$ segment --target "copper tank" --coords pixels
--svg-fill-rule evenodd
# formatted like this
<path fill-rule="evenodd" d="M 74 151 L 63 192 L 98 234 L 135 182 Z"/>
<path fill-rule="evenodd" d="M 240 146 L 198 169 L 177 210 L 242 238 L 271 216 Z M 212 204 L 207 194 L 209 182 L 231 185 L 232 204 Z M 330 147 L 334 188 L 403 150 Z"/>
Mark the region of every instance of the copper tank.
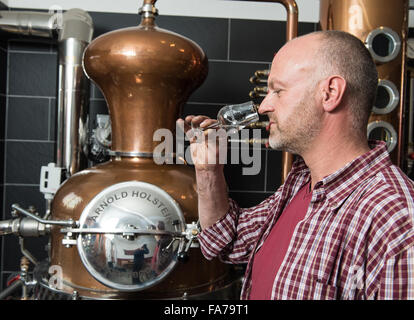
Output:
<path fill-rule="evenodd" d="M 394 128 L 397 135 L 395 141 L 396 147 L 389 153 L 395 165 L 403 166 L 406 155 L 404 131 L 405 123 L 405 95 L 406 77 L 405 73 L 406 67 L 406 43 L 408 28 L 408 0 L 402 0 L 389 1 L 385 0 L 320 0 L 320 26 L 322 30 L 340 30 L 348 32 L 359 38 L 366 46 L 370 48 L 370 38 L 375 32 L 379 36 L 377 45 L 381 51 L 380 36 L 385 45 L 391 47 L 395 46 L 390 36 L 394 35 L 400 42 L 400 47 L 390 59 L 386 59 L 386 53 L 382 53 L 383 57 L 374 55 L 379 77 L 379 88 L 376 104 L 380 99 L 379 95 L 385 92 L 384 88 L 381 84 L 386 82 L 396 89 L 395 107 L 392 111 L 379 113 L 374 109 L 369 120 L 369 127 L 378 122 Z M 382 138 L 386 141 L 390 139 L 389 134 L 384 134 Z"/>
<path fill-rule="evenodd" d="M 57 220 L 78 219 L 86 206 L 100 191 L 114 184 L 133 180 L 150 183 L 166 191 L 180 205 L 187 224 L 198 220 L 195 174 L 192 168 L 180 164 L 156 165 L 151 153 L 160 142 L 152 140 L 155 130 L 162 128 L 175 132 L 175 123 L 180 114 L 181 108 L 191 93 L 205 81 L 208 70 L 208 60 L 201 48 L 191 40 L 172 32 L 157 27 L 154 21 L 154 1 L 145 0 L 143 16 L 139 26 L 116 30 L 102 35 L 91 42 L 84 54 L 84 69 L 89 78 L 101 89 L 108 105 L 112 128 L 112 156 L 110 161 L 82 171 L 74 175 L 63 184 L 56 194 L 52 204 L 52 217 Z M 75 290 L 82 296 L 94 298 L 134 299 L 149 298 L 176 298 L 212 292 L 230 283 L 233 279 L 231 267 L 216 260 L 208 261 L 202 256 L 199 248 L 191 248 L 188 262 L 179 264 L 164 281 L 148 289 L 136 292 L 121 292 L 108 287 L 92 277 L 82 263 L 76 247 L 66 248 L 62 245 L 62 234 L 56 227 L 52 233 L 51 265 L 61 266 L 63 271 L 64 291 L 71 293 Z"/>

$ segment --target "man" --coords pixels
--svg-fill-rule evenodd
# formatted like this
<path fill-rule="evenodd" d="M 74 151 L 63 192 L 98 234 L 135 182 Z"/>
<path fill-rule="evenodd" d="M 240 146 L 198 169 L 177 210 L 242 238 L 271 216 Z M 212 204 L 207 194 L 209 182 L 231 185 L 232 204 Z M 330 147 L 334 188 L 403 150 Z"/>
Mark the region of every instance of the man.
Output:
<path fill-rule="evenodd" d="M 361 41 L 349 34 L 338 31 L 324 31 L 309 34 L 290 41 L 274 56 L 268 81 L 269 92 L 259 107 L 259 113 L 269 116 L 269 143 L 272 148 L 291 152 L 298 155 L 285 182 L 272 196 L 253 208 L 240 208 L 228 195 L 222 164 L 207 164 L 202 155 L 208 152 L 209 144 L 191 143 L 198 187 L 200 222 L 202 229 L 199 239 L 203 253 L 208 260 L 217 256 L 225 262 L 236 263 L 248 263 L 241 294 L 241 299 L 414 299 L 414 252 L 413 203 L 414 185 L 390 160 L 384 142 L 367 142 L 366 127 L 376 93 L 377 73 L 374 63 Z M 215 121 L 202 116 L 188 116 L 183 124 L 188 131 L 191 125 L 205 127 Z"/>

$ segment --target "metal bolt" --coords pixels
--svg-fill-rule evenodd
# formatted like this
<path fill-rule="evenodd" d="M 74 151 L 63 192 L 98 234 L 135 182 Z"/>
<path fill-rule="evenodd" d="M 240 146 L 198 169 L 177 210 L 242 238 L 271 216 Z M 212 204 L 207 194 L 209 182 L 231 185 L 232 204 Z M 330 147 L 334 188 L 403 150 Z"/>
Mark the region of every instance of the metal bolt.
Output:
<path fill-rule="evenodd" d="M 28 207 L 28 210 L 30 213 L 38 215 L 37 211 L 36 213 L 36 208 L 32 205 Z"/>

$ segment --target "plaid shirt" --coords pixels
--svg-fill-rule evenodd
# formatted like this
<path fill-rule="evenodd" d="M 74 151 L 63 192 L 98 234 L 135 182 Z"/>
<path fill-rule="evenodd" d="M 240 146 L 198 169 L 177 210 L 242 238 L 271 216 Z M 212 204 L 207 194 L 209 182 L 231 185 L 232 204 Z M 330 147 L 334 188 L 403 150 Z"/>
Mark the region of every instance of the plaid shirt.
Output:
<path fill-rule="evenodd" d="M 310 205 L 304 219 L 298 223 L 293 234 L 285 257 L 273 282 L 272 299 L 414 299 L 414 231 L 413 224 L 414 202 L 414 183 L 397 167 L 392 164 L 384 142 L 371 142 L 373 149 L 317 183 L 314 188 Z M 262 245 L 276 221 L 286 206 L 296 194 L 310 179 L 310 172 L 303 160 L 299 158 L 295 161 L 285 182 L 274 194 L 255 207 L 245 209 L 240 207 L 230 198 L 230 208 L 226 215 L 214 224 L 200 233 L 199 240 L 203 254 L 208 260 L 218 256 L 223 261 L 229 263 L 248 263 L 241 294 L 241 299 L 248 299 L 251 286 L 251 274 L 254 254 Z"/>

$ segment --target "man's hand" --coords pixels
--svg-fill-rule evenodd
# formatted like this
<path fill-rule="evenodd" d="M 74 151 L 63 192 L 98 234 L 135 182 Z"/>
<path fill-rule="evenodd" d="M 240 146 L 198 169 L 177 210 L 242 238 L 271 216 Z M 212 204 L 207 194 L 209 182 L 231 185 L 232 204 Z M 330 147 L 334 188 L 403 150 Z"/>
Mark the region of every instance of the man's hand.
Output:
<path fill-rule="evenodd" d="M 187 116 L 184 120 L 180 119 L 177 120 L 177 125 L 181 127 L 190 141 L 191 155 L 195 167 L 197 184 L 199 218 L 202 229 L 208 228 L 227 213 L 229 206 L 227 188 L 223 170 L 227 155 L 227 133 L 222 129 L 218 130 L 212 129 L 202 130 L 217 121 L 204 116 Z"/>
<path fill-rule="evenodd" d="M 183 130 L 190 142 L 192 160 L 196 170 L 207 170 L 214 171 L 223 167 L 227 159 L 227 133 L 222 129 L 217 130 L 215 129 L 209 129 L 205 130 L 205 128 L 217 122 L 217 120 L 211 119 L 205 116 L 196 116 L 190 115 L 185 118 L 185 120 L 179 119 L 177 123 L 182 130 Z"/>

